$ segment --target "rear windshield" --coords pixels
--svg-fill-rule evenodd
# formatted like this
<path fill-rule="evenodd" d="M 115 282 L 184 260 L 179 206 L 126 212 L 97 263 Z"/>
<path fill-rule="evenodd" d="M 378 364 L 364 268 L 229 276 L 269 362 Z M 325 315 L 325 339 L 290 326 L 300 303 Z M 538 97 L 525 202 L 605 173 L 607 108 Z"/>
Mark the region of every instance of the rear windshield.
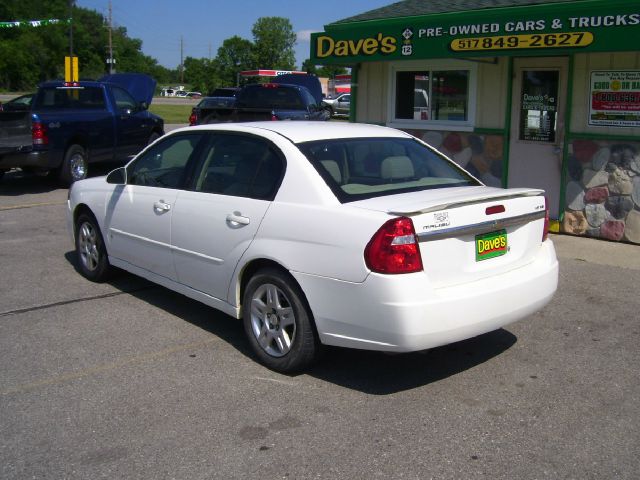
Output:
<path fill-rule="evenodd" d="M 386 195 L 430 189 L 476 185 L 481 184 L 455 164 L 414 139 L 406 138 L 357 138 L 353 139 L 336 139 L 308 142 L 297 145 L 314 166 L 342 203 Z"/>
<path fill-rule="evenodd" d="M 38 109 L 97 109 L 101 110 L 105 108 L 103 89 L 98 87 L 63 88 L 59 87 L 42 87 L 39 92 L 36 103 Z"/>
<path fill-rule="evenodd" d="M 237 103 L 238 107 L 269 108 L 274 108 L 294 110 L 304 108 L 300 93 L 295 88 L 279 86 L 275 84 L 269 84 L 269 86 L 246 87 L 238 98 Z"/>

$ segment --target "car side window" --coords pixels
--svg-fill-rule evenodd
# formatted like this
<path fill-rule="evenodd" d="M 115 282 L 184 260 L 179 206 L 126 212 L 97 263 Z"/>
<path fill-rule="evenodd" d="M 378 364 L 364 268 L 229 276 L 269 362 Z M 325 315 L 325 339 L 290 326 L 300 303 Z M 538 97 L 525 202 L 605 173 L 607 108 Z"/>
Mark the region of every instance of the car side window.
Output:
<path fill-rule="evenodd" d="M 271 144 L 259 138 L 242 135 L 220 134 L 214 136 L 208 147 L 204 149 L 202 156 L 203 160 L 198 170 L 194 176 L 195 180 L 194 189 L 199 192 L 237 196 L 266 200 L 273 199 L 282 179 L 284 168 L 284 164 L 281 156 Z"/>
<path fill-rule="evenodd" d="M 129 166 L 127 172 L 128 184 L 157 187 L 174 188 L 181 188 L 185 181 L 188 162 L 195 156 L 196 148 L 203 136 L 202 134 L 185 134 L 171 136 L 156 144 Z"/>
<path fill-rule="evenodd" d="M 129 110 L 133 111 L 137 109 L 137 103 L 135 100 L 128 92 L 121 88 L 113 86 L 112 91 L 116 105 L 119 110 Z"/>

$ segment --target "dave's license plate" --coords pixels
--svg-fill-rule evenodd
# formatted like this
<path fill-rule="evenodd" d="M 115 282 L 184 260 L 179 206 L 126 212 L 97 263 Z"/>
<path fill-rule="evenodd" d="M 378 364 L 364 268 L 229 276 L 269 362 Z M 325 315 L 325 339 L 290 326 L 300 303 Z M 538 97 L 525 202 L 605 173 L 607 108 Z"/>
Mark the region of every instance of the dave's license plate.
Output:
<path fill-rule="evenodd" d="M 476 261 L 480 261 L 497 257 L 507 253 L 507 233 L 505 229 L 475 236 L 475 245 Z"/>

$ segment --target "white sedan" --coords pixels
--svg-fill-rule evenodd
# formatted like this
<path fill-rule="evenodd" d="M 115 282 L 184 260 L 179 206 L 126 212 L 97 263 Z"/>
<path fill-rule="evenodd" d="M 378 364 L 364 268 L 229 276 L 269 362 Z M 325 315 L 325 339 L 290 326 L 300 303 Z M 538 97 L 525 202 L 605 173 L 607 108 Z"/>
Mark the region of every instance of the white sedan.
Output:
<path fill-rule="evenodd" d="M 286 372 L 302 370 L 317 358 L 323 344 L 400 353 L 426 349 L 479 335 L 530 315 L 549 302 L 557 288 L 558 264 L 552 242 L 548 238 L 548 211 L 542 190 L 489 188 L 434 149 L 406 133 L 389 128 L 358 124 L 299 122 L 262 122 L 258 123 L 208 125 L 177 130 L 156 141 L 125 166 L 105 176 L 75 182 L 68 197 L 68 223 L 74 239 L 80 271 L 88 280 L 105 281 L 115 266 L 148 279 L 243 320 L 248 340 L 258 359 L 271 369 Z"/>

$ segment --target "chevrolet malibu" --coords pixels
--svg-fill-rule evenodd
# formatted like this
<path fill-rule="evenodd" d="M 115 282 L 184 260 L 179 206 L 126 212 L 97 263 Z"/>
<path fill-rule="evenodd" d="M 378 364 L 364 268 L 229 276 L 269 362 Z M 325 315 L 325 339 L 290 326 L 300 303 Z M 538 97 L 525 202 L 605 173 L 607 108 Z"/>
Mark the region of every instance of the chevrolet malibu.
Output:
<path fill-rule="evenodd" d="M 409 134 L 389 128 L 358 124 L 299 122 L 264 122 L 245 124 L 219 124 L 177 130 L 157 140 L 126 165 L 103 177 L 77 181 L 69 192 L 68 223 L 74 239 L 80 273 L 91 281 L 105 281 L 116 266 L 204 303 L 243 321 L 246 336 L 258 360 L 270 368 L 284 373 L 302 370 L 316 360 L 323 345 L 396 352 L 418 351 L 469 338 L 526 317 L 549 302 L 557 288 L 558 265 L 553 244 L 548 238 L 548 211 L 543 191 L 535 189 L 501 189 L 488 187 L 434 149 Z"/>

